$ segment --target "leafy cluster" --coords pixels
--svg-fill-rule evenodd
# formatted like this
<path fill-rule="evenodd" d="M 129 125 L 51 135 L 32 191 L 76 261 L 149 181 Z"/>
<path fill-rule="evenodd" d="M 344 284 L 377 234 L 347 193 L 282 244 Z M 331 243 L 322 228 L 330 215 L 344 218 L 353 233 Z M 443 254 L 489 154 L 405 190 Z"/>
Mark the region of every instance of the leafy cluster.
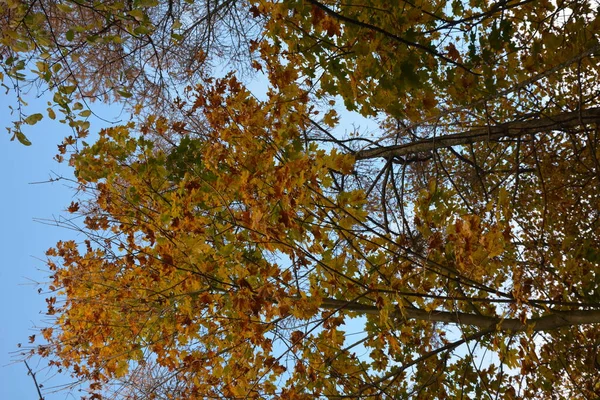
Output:
<path fill-rule="evenodd" d="M 68 161 L 74 166 L 81 197 L 68 210 L 83 217 L 84 243 L 62 242 L 48 252 L 54 295 L 47 300 L 55 324 L 42 331 L 47 342 L 34 350 L 89 384 L 91 398 L 524 398 L 593 398 L 600 395 L 600 194 L 599 13 L 594 1 L 468 1 L 300 0 L 96 2 L 24 0 L 0 3 L 8 11 L 1 27 L 4 76 L 16 83 L 28 79 L 22 70 L 36 60 L 40 78 L 57 94 L 48 114 L 58 107 L 77 132 L 60 146 L 61 158 L 76 143 Z M 79 142 L 87 133 L 89 112 L 80 101 L 93 98 L 127 102 L 133 113 L 129 123 L 101 131 L 96 143 Z M 228 59 L 246 67 L 226 74 L 214 73 L 210 64 Z M 264 93 L 252 93 L 251 70 L 267 85 Z M 350 126 L 357 114 L 375 123 L 362 131 Z M 60 74 L 79 60 L 86 63 L 77 73 Z M 31 114 L 15 124 L 38 122 L 43 115 Z"/>

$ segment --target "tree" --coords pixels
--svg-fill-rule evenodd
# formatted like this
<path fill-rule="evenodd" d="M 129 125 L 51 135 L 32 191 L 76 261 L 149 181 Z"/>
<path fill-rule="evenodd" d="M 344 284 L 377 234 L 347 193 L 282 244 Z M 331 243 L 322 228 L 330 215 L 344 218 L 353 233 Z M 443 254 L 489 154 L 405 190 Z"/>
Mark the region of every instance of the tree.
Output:
<path fill-rule="evenodd" d="M 256 26 L 246 15 L 241 3 L 229 0 L 179 1 L 160 2 L 155 0 L 89 2 L 77 0 L 55 1 L 8 0 L 0 3 L 0 80 L 7 91 L 13 91 L 16 96 L 15 120 L 8 132 L 24 144 L 30 144 L 22 129 L 22 125 L 34 125 L 46 115 L 53 120 L 58 117 L 74 129 L 76 138 L 86 137 L 89 126 L 88 118 L 92 113 L 91 103 L 98 101 L 120 104 L 131 110 L 165 114 L 173 111 L 171 105 L 180 90 L 195 80 L 214 63 L 231 63 L 241 68 L 243 60 L 251 58 L 246 44 L 258 33 Z M 28 113 L 24 94 L 33 89 L 54 94 L 46 112 Z M 66 140 L 65 145 L 72 144 L 72 140 Z"/>
<path fill-rule="evenodd" d="M 244 5 L 265 30 L 259 40 L 249 41 L 250 51 L 261 55 L 251 65 L 269 78 L 269 91 L 261 101 L 233 73 L 218 79 L 202 73 L 175 102 L 176 116 L 153 114 L 101 132 L 99 140 L 72 153 L 81 199 L 68 210 L 84 217 L 85 243 L 62 242 L 47 252 L 56 296 L 48 299 L 50 313 L 56 315 L 56 325 L 42 331 L 48 343 L 37 349 L 55 365 L 70 368 L 77 378 L 91 380 L 92 397 L 125 381 L 124 396 L 195 398 L 409 398 L 592 398 L 600 394 L 600 285 L 599 174 L 598 41 L 600 20 L 593 2 L 499 1 L 444 2 L 316 1 L 256 1 Z M 376 132 L 340 134 L 345 116 L 334 111 L 337 97 L 347 107 L 380 122 Z"/>

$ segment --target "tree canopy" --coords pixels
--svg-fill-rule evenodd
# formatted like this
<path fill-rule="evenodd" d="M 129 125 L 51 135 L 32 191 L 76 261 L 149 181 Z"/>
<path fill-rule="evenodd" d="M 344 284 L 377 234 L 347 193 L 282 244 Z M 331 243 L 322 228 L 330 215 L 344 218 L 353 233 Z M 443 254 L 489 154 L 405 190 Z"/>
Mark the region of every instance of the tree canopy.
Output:
<path fill-rule="evenodd" d="M 82 2 L 13 0 L 0 3 L 3 77 L 18 94 L 22 84 L 39 82 L 56 95 L 46 114 L 60 110 L 75 131 L 58 148 L 75 170 L 78 199 L 68 206 L 86 240 L 61 242 L 47 252 L 51 279 L 48 309 L 55 323 L 41 331 L 46 342 L 31 350 L 89 384 L 89 398 L 507 398 L 594 398 L 600 395 L 600 89 L 600 15 L 596 1 L 467 1 L 303 0 Z M 94 143 L 85 143 L 91 99 L 122 102 L 133 114 L 127 123 L 102 130 Z M 19 141 L 28 142 L 20 126 L 43 119 L 43 114 L 18 114 L 11 132 Z M 252 93 L 253 78 L 266 82 L 266 93 Z M 367 128 L 354 127 L 355 113 L 372 122 Z M 228 64 L 230 71 L 222 74 L 215 66 Z M 23 71 L 35 65 L 35 75 Z"/>

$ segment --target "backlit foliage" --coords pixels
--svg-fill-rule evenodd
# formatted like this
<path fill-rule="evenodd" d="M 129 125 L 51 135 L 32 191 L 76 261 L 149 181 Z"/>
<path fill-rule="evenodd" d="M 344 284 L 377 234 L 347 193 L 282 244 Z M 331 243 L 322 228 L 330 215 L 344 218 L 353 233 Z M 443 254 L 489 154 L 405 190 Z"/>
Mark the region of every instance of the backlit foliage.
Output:
<path fill-rule="evenodd" d="M 90 397 L 137 398 L 506 398 L 594 398 L 600 395 L 600 211 L 599 5 L 594 1 L 413 1 L 251 0 L 226 7 L 213 16 L 224 22 L 235 13 L 258 33 L 237 42 L 247 58 L 241 60 L 267 83 L 266 93 L 252 93 L 247 73 L 212 74 L 204 64 L 161 87 L 160 97 L 127 77 L 129 57 L 149 63 L 151 73 L 173 74 L 191 67 L 175 55 L 163 66 L 152 53 L 126 53 L 114 70 L 101 62 L 99 67 L 124 74 L 130 104 L 144 105 L 152 97 L 170 103 L 135 111 L 129 123 L 100 131 L 99 140 L 89 145 L 72 138 L 59 147 L 75 168 L 80 197 L 68 210 L 82 217 L 85 242 L 64 241 L 48 252 L 55 296 L 47 300 L 56 321 L 42 333 L 47 342 L 36 351 L 90 384 Z M 74 1 L 51 4 L 67 16 L 72 8 L 118 21 L 112 41 L 130 41 L 120 50 L 135 50 L 135 39 L 154 40 L 172 10 L 187 10 L 180 24 L 215 2 L 146 2 L 82 4 Z M 112 75 L 101 74 L 78 79 L 78 90 L 100 97 Z M 174 54 L 185 54 L 186 45 L 198 48 L 198 36 L 171 37 Z M 4 45 L 23 57 L 36 54 L 33 47 L 16 48 L 3 25 Z M 22 11 L 8 23 L 25 26 L 24 2 L 0 3 Z M 46 33 L 17 31 L 17 42 L 33 43 Z M 61 23 L 67 39 L 86 36 L 65 19 Z M 352 110 L 372 122 L 366 129 L 354 128 Z M 60 43 L 50 38 L 44 46 L 61 52 Z M 243 30 L 228 30 L 223 34 L 232 39 Z M 111 57 L 116 50 L 108 44 L 103 48 Z"/>

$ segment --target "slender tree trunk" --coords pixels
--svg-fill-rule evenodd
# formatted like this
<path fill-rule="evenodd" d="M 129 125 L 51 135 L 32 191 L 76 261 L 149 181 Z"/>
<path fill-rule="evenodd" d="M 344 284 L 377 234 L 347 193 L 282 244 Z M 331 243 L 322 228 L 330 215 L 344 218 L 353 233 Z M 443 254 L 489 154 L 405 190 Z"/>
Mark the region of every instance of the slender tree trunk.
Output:
<path fill-rule="evenodd" d="M 543 316 L 523 321 L 519 319 L 506 319 L 498 317 L 483 316 L 459 312 L 433 311 L 429 312 L 417 309 L 404 308 L 394 313 L 399 320 L 418 320 L 474 326 L 486 329 L 495 328 L 502 331 L 518 332 L 527 330 L 529 326 L 533 325 L 533 331 L 549 331 L 568 326 L 595 324 L 600 324 L 600 310 L 589 310 L 557 311 L 549 313 Z M 374 306 L 332 299 L 325 299 L 320 307 L 324 309 L 356 312 L 366 315 L 379 315 L 380 310 Z"/>
<path fill-rule="evenodd" d="M 518 137 L 523 135 L 560 130 L 600 122 L 600 107 L 586 110 L 569 112 L 533 120 L 510 122 L 494 126 L 477 127 L 461 133 L 445 135 L 411 142 L 406 144 L 361 150 L 355 153 L 356 160 L 361 160 L 377 158 L 381 157 L 387 159 L 409 155 L 417 153 L 430 152 L 436 149 L 481 142 L 498 140 L 504 138 Z"/>

